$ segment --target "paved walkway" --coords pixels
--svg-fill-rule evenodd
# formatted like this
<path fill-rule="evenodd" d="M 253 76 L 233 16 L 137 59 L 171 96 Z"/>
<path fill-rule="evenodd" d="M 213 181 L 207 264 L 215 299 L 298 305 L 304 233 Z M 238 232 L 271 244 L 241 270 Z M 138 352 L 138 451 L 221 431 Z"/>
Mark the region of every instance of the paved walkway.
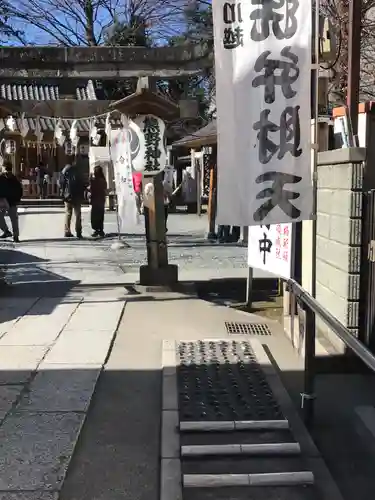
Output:
<path fill-rule="evenodd" d="M 21 217 L 21 243 L 12 257 L 14 263 L 12 275 L 12 282 L 20 282 L 22 273 L 22 281 L 78 280 L 84 283 L 97 282 L 115 283 L 124 273 L 128 282 L 137 281 L 139 274 L 139 266 L 147 261 L 143 225 L 131 227 L 124 237 L 129 247 L 116 253 L 109 248 L 116 238 L 117 226 L 115 213 L 106 212 L 105 229 L 112 237 L 94 243 L 90 238 L 72 243 L 61 238 L 63 231 L 63 208 L 26 208 Z M 219 245 L 206 240 L 205 234 L 207 230 L 207 217 L 188 214 L 169 214 L 168 250 L 170 263 L 176 263 L 179 267 L 180 280 L 202 280 L 229 277 L 247 277 L 247 248 L 234 244 Z M 89 224 L 89 214 L 86 210 L 84 214 L 84 235 L 88 236 L 92 233 Z M 255 277 L 265 276 L 267 274 L 259 272 Z M 92 269 L 96 269 L 94 279 L 92 273 Z"/>
<path fill-rule="evenodd" d="M 132 247 L 117 252 L 110 249 L 115 238 L 99 241 L 88 239 L 70 241 L 61 237 L 63 225 L 63 211 L 59 208 L 39 208 L 23 209 L 20 217 L 21 243 L 2 242 L 1 253 L 3 262 L 7 263 L 7 279 L 13 286 L 7 290 L 7 296 L 0 299 L 0 500 L 49 500 L 56 497 L 61 487 L 101 371 L 110 351 L 128 294 L 124 285 L 137 279 L 135 271 L 145 259 L 143 228 L 137 226 L 127 240 Z M 189 268 L 184 277 L 192 277 L 190 272 L 194 267 L 194 255 L 199 255 L 201 278 L 202 268 L 216 276 L 218 256 L 212 262 L 212 255 L 216 250 L 206 246 L 206 260 L 194 246 L 194 242 L 204 244 L 204 223 L 197 218 L 172 216 L 170 223 L 171 257 L 176 260 L 180 257 L 182 267 Z M 231 273 L 238 268 L 243 276 L 245 248 L 221 247 L 218 252 L 225 268 Z M 107 229 L 108 233 L 116 231 L 116 221 L 113 214 L 107 214 Z M 90 235 L 89 214 L 84 212 L 84 235 Z"/>
<path fill-rule="evenodd" d="M 99 382 L 91 407 L 89 417 L 83 431 L 61 492 L 60 500 L 108 500 L 121 500 L 125 498 L 135 500 L 158 500 L 160 484 L 160 445 L 162 386 L 162 352 L 163 340 L 242 339 L 247 337 L 229 336 L 225 326 L 226 321 L 265 322 L 255 315 L 248 315 L 192 297 L 175 294 L 141 295 L 128 295 L 123 318 L 109 358 Z M 277 358 L 280 369 L 292 375 L 296 386 L 300 389 L 302 363 L 276 323 L 271 324 L 272 335 L 259 338 Z M 220 498 L 239 499 L 238 495 L 225 488 L 220 494 Z M 340 498 L 333 495 L 329 497 L 314 497 L 314 500 L 326 498 L 330 500 Z M 288 498 L 268 495 L 260 498 Z M 195 500 L 203 498 L 198 490 Z M 210 498 L 219 498 L 215 491 Z"/>
<path fill-rule="evenodd" d="M 94 244 L 88 241 L 69 242 L 61 238 L 62 214 L 57 211 L 21 214 L 21 244 L 15 247 L 10 243 L 4 243 L 0 252 L 8 262 L 8 279 L 13 285 L 0 300 L 0 500 L 48 500 L 55 498 L 61 486 L 88 409 L 99 375 L 108 355 L 124 306 L 124 288 L 115 285 L 124 282 L 124 275 L 115 259 L 107 257 L 109 246 Z M 42 233 L 46 239 L 39 239 Z"/>
<path fill-rule="evenodd" d="M 140 295 L 123 286 L 135 279 L 136 260 L 143 262 L 141 229 L 130 237 L 131 251 L 112 252 L 110 239 L 95 243 L 91 240 L 67 241 L 60 237 L 63 217 L 60 209 L 25 211 L 21 218 L 21 245 L 4 244 L 0 251 L 9 263 L 9 277 L 14 285 L 0 301 L 0 500 L 124 500 L 158 500 L 160 480 L 161 369 L 163 340 L 197 340 L 211 338 L 231 338 L 225 328 L 225 321 L 261 322 L 265 320 L 191 297 L 176 294 Z M 349 385 L 346 376 L 334 376 L 333 381 L 324 377 L 318 384 L 318 415 L 314 435 L 342 487 L 346 499 L 372 500 L 375 484 L 369 471 L 375 455 L 370 431 L 374 402 L 372 381 L 360 377 Z M 204 235 L 194 222 L 184 224 L 177 216 L 171 219 L 169 237 L 176 261 L 180 251 L 185 277 L 197 276 L 202 279 L 243 273 L 246 266 L 244 258 L 246 249 L 203 245 L 197 250 L 193 243 Z M 276 323 L 269 323 L 272 335 L 260 338 L 282 374 L 283 380 L 297 405 L 301 389 L 303 364 Z M 353 417 L 351 393 L 358 393 L 366 384 L 366 399 L 358 396 L 356 406 L 363 405 Z M 85 233 L 89 235 L 88 218 L 85 214 Z M 123 273 L 125 260 L 131 272 Z M 336 404 L 332 394 L 340 398 L 340 404 Z M 193 262 L 204 262 L 204 266 L 196 267 Z M 354 449 L 356 459 L 356 468 L 352 463 Z M 359 467 L 361 463 L 367 464 L 362 473 Z M 108 217 L 109 228 L 115 223 Z M 224 261 L 228 256 L 230 264 L 226 266 Z M 332 426 L 337 422 L 343 429 Z"/>

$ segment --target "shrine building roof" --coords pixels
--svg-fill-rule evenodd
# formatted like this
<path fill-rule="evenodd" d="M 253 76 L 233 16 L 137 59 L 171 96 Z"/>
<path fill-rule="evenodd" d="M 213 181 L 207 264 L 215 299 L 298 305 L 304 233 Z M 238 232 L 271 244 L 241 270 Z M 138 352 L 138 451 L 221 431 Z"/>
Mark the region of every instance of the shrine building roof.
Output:
<path fill-rule="evenodd" d="M 97 96 L 95 86 L 92 80 L 71 83 L 62 81 L 55 83 L 31 81 L 16 81 L 12 82 L 6 81 L 0 79 L 0 99 L 13 101 L 16 100 L 48 101 L 50 100 L 54 101 L 62 99 L 91 100 L 96 100 Z"/>

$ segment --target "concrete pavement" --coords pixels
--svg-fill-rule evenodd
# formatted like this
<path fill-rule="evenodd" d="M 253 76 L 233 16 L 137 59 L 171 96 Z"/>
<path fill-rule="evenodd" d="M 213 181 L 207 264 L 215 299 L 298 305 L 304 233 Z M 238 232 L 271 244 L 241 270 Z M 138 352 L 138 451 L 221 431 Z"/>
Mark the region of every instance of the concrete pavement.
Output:
<path fill-rule="evenodd" d="M 112 500 L 127 498 L 137 500 L 157 500 L 159 496 L 160 477 L 161 385 L 162 352 L 163 340 L 239 339 L 245 336 L 229 336 L 225 326 L 228 321 L 264 323 L 268 321 L 255 315 L 249 315 L 191 297 L 178 294 L 128 295 L 124 314 L 111 353 L 100 378 L 87 420 L 61 492 L 60 500 L 106 500 L 109 494 Z M 281 330 L 277 323 L 269 323 L 273 334 L 260 338 L 270 351 L 277 354 L 277 362 L 280 369 L 298 374 L 302 369 L 302 363 Z M 243 498 L 232 494 L 226 490 L 227 498 Z M 317 474 L 320 487 L 326 480 Z M 332 495 L 329 499 L 339 498 Z M 273 498 L 287 498 L 282 496 Z"/>
<path fill-rule="evenodd" d="M 202 301 L 193 296 L 174 294 L 138 294 L 126 285 L 136 280 L 138 264 L 146 259 L 141 228 L 135 228 L 128 241 L 132 248 L 114 253 L 110 248 L 113 240 L 94 241 L 90 239 L 68 241 L 61 238 L 63 217 L 62 209 L 27 209 L 21 216 L 21 244 L 4 243 L 1 250 L 8 260 L 9 279 L 14 285 L 0 302 L 0 500 L 93 500 L 122 499 L 157 500 L 159 493 L 162 341 L 167 340 L 195 340 L 211 338 L 230 338 L 224 322 L 251 322 L 262 323 L 267 320 Z M 319 379 L 317 391 L 321 397 L 314 437 L 340 484 L 345 500 L 351 500 L 355 496 L 362 500 L 372 500 L 375 484 L 370 471 L 375 455 L 371 433 L 371 407 L 375 406 L 371 381 L 360 378 L 348 385 L 348 377 L 333 376 L 335 380 Z M 191 217 L 171 216 L 169 236 L 170 254 L 180 265 L 181 275 L 189 279 L 210 279 L 220 276 L 244 276 L 246 272 L 246 250 L 240 247 L 208 245 L 204 242 L 204 226 Z M 277 324 L 270 324 L 272 334 L 261 339 L 297 406 L 300 402 L 303 364 Z M 84 232 L 89 235 L 88 214 L 84 214 Z M 360 407 L 358 413 L 352 409 L 353 392 L 357 394 L 354 407 Z M 107 232 L 116 225 L 109 215 Z M 357 464 L 351 466 L 353 449 Z M 362 472 L 360 463 L 367 464 Z M 366 386 L 366 398 L 361 390 Z M 340 399 L 339 405 L 332 395 Z"/>
<path fill-rule="evenodd" d="M 84 242 L 67 242 L 61 238 L 62 213 L 40 211 L 36 214 L 21 214 L 21 234 L 24 242 L 16 246 L 4 241 L 0 252 L 7 261 L 7 279 L 13 284 L 0 299 L 0 496 L 2 500 L 55 499 L 60 489 L 88 409 L 99 375 L 108 355 L 124 306 L 124 289 L 116 287 L 117 282 L 124 283 L 124 275 L 115 260 L 106 259 L 104 251 Z"/>
<path fill-rule="evenodd" d="M 126 249 L 116 252 L 109 250 L 117 232 L 116 214 L 109 212 L 105 215 L 105 232 L 113 236 L 102 241 L 93 242 L 90 238 L 72 243 L 63 239 L 63 208 L 52 208 L 36 207 L 23 209 L 21 217 L 21 244 L 15 249 L 25 252 L 23 266 L 18 263 L 18 268 L 22 270 L 24 281 L 31 268 L 39 275 L 29 279 L 37 280 L 56 280 L 60 274 L 65 279 L 81 280 L 89 283 L 92 266 L 100 267 L 95 274 L 95 279 L 104 282 L 113 283 L 125 273 L 127 281 L 132 282 L 138 280 L 139 266 L 147 261 L 143 225 L 131 227 L 123 239 L 130 245 Z M 168 224 L 168 240 L 169 262 L 179 264 L 179 275 L 181 280 L 188 281 L 230 277 L 247 277 L 247 249 L 239 245 L 229 244 L 221 245 L 206 241 L 207 221 L 206 216 L 199 217 L 188 214 L 170 214 Z M 89 222 L 88 206 L 84 211 L 84 235 L 88 237 L 91 233 Z M 16 266 L 13 269 L 12 282 L 19 282 Z M 269 275 L 257 271 L 254 277 L 265 277 Z M 26 260 L 34 259 L 30 266 Z M 40 264 L 35 268 L 35 260 Z"/>
<path fill-rule="evenodd" d="M 145 252 L 142 227 L 136 227 L 127 240 L 131 247 L 120 251 L 111 251 L 112 237 L 98 242 L 86 237 L 81 241 L 63 239 L 63 211 L 59 208 L 43 208 L 20 209 L 21 244 L 2 242 L 1 253 L 3 262 L 7 263 L 7 280 L 13 285 L 6 290 L 7 296 L 0 299 L 0 500 L 51 499 L 56 497 L 61 487 L 92 398 L 97 381 L 111 348 L 128 294 L 124 286 L 135 281 L 139 264 L 145 261 Z M 236 270 L 244 271 L 244 249 L 240 247 L 213 249 L 203 243 L 204 234 L 196 219 L 172 217 L 170 222 L 171 256 L 188 269 L 187 275 L 197 267 L 215 275 L 219 261 L 230 273 Z M 116 229 L 114 215 L 109 214 L 106 231 L 110 233 Z M 90 234 L 89 213 L 84 211 L 84 235 Z M 193 244 L 198 244 L 201 239 L 204 250 L 198 252 Z"/>

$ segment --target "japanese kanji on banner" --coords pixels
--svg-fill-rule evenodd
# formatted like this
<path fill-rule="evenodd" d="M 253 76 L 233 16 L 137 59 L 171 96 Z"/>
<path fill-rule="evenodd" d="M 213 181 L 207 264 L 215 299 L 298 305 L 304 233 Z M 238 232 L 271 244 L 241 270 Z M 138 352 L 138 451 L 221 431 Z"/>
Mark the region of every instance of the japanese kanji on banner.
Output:
<path fill-rule="evenodd" d="M 248 242 L 248 266 L 254 268 L 261 269 L 277 276 L 289 279 L 291 276 L 292 250 L 292 224 L 276 224 L 272 225 L 265 225 L 249 227 Z"/>
<path fill-rule="evenodd" d="M 287 223 L 311 219 L 313 194 L 311 174 L 311 116 L 310 93 L 311 72 L 312 0 L 242 0 L 232 1 L 216 0 L 212 3 L 214 28 L 218 148 L 218 211 L 217 219 L 219 224 L 246 226 L 279 223 Z"/>
<path fill-rule="evenodd" d="M 118 207 L 118 214 L 121 225 L 121 232 L 127 232 L 133 230 L 135 224 L 139 223 L 139 218 L 136 203 L 133 185 L 132 170 L 131 155 L 128 125 L 118 130 L 111 130 L 110 141 L 110 154 L 114 172 Z"/>
<path fill-rule="evenodd" d="M 132 160 L 133 170 L 142 171 L 146 174 L 149 173 L 155 173 L 164 170 L 167 161 L 166 138 L 166 127 L 164 121 L 158 117 L 151 115 L 140 115 L 131 122 L 130 128 L 132 132 Z"/>

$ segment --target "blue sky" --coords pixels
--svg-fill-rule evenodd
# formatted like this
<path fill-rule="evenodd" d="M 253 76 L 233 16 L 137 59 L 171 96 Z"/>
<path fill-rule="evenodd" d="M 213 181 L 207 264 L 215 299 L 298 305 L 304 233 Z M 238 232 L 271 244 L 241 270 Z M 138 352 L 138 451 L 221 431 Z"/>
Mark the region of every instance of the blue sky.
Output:
<path fill-rule="evenodd" d="M 85 35 L 84 22 L 85 16 L 82 8 L 83 0 L 14 0 L 12 6 L 17 9 L 26 17 L 25 21 L 16 21 L 15 26 L 24 32 L 27 43 L 33 45 L 69 44 L 78 45 L 84 45 Z M 149 4 L 144 0 L 140 0 L 140 4 L 150 22 L 150 30 L 154 33 L 156 40 L 162 43 L 166 36 L 177 34 L 182 31 L 183 26 L 181 13 L 183 5 L 188 4 L 190 0 L 149 0 Z M 98 4 L 95 25 L 95 36 L 102 42 L 105 28 L 113 23 L 113 17 L 116 16 L 121 19 L 125 19 L 127 0 L 92 0 Z M 34 25 L 29 22 L 32 16 L 40 27 Z M 13 45 L 20 45 L 20 42 L 9 42 Z M 205 4 L 212 2 L 209 0 L 202 0 Z"/>

